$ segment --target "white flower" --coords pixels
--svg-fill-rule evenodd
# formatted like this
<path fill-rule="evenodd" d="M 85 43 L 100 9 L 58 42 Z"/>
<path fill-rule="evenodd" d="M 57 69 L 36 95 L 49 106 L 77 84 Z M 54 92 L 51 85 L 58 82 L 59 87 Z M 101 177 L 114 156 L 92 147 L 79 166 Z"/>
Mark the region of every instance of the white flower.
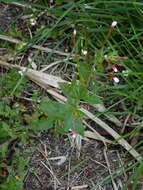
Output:
<path fill-rule="evenodd" d="M 35 18 L 31 18 L 30 20 L 30 24 L 33 26 L 36 25 L 36 19 Z"/>
<path fill-rule="evenodd" d="M 22 71 L 18 71 L 18 72 L 22 77 L 23 73 Z"/>
<path fill-rule="evenodd" d="M 88 51 L 87 53 L 87 50 L 83 50 L 82 48 L 82 53 L 83 55 L 87 55 Z"/>
<path fill-rule="evenodd" d="M 87 9 L 94 9 L 92 7 L 86 4 L 84 4 L 84 7 Z"/>
<path fill-rule="evenodd" d="M 123 75 L 123 76 L 127 77 L 129 74 L 129 70 L 124 70 L 122 71 Z"/>
<path fill-rule="evenodd" d="M 113 28 L 117 25 L 117 21 L 113 21 L 111 25 L 112 29 Z"/>
<path fill-rule="evenodd" d="M 73 33 L 75 36 L 77 32 L 76 29 L 74 29 Z"/>
<path fill-rule="evenodd" d="M 119 78 L 115 76 L 114 75 L 113 79 L 115 83 L 119 83 Z"/>
<path fill-rule="evenodd" d="M 26 70 L 26 68 L 23 69 L 17 72 L 22 76 L 23 76 Z"/>

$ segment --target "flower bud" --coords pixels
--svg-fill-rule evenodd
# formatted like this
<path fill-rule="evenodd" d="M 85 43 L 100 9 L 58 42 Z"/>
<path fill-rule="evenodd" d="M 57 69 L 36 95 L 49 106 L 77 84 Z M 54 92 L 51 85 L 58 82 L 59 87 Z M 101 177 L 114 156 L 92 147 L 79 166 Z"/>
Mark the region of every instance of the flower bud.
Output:
<path fill-rule="evenodd" d="M 111 25 L 112 29 L 113 28 L 117 25 L 117 21 L 113 21 Z"/>

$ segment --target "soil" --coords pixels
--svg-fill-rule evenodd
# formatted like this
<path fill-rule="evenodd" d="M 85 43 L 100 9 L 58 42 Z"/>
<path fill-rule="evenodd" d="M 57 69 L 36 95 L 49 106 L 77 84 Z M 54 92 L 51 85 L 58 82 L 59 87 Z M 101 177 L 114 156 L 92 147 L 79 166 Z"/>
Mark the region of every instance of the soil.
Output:
<path fill-rule="evenodd" d="M 101 189 L 112 190 L 113 186 L 111 182 L 108 182 L 104 185 L 100 185 L 102 180 L 109 176 L 109 169 L 106 162 L 105 158 L 105 149 L 103 145 L 97 141 L 94 140 L 82 141 L 82 146 L 81 151 L 80 158 L 77 158 L 76 150 L 71 144 L 68 136 L 55 137 L 45 132 L 37 139 L 41 142 L 37 144 L 37 150 L 29 156 L 30 158 L 30 162 L 24 182 L 24 186 L 26 190 L 55 190 L 80 189 L 87 190 L 96 189 L 94 188 L 98 183 L 98 189 L 103 188 Z M 119 156 L 119 152 L 114 149 L 106 149 L 106 155 L 108 158 L 111 172 L 113 172 L 120 167 Z M 121 176 L 115 180 L 119 187 L 122 185 L 125 178 L 124 176 Z M 66 157 L 66 160 L 62 163 L 60 163 L 60 160 L 54 160 L 54 158 L 62 156 Z M 31 172 L 31 168 L 37 169 L 35 173 Z"/>

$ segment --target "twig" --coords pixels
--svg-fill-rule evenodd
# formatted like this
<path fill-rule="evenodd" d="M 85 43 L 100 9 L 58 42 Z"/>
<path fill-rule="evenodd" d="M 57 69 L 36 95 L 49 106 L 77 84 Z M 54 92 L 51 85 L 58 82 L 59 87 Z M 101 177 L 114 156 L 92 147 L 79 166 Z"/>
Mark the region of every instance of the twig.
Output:
<path fill-rule="evenodd" d="M 38 45 L 32 45 L 31 47 L 35 49 L 37 49 L 41 51 L 45 51 L 44 52 L 56 54 L 64 56 L 74 56 L 72 54 L 63 52 L 61 51 L 59 51 L 45 47 Z M 29 44 L 22 41 L 5 35 L 0 35 L 0 39 L 11 42 L 16 44 L 20 44 L 27 45 Z"/>
<path fill-rule="evenodd" d="M 119 153 L 119 151 L 117 151 L 118 161 L 119 159 L 120 166 L 122 169 L 125 179 L 126 182 L 128 178 L 128 177 L 125 170 L 123 161 Z"/>
<path fill-rule="evenodd" d="M 81 186 L 77 186 L 71 187 L 71 190 L 77 190 L 81 189 L 86 188 L 89 186 L 87 185 L 79 185 Z"/>
<path fill-rule="evenodd" d="M 123 126 L 121 130 L 121 134 L 123 134 L 127 123 L 131 115 L 132 114 L 128 114 L 124 122 Z"/>
<path fill-rule="evenodd" d="M 58 61 L 56 61 L 50 64 L 44 68 L 40 70 L 40 72 L 44 72 L 50 68 L 62 62 L 62 60 Z"/>
<path fill-rule="evenodd" d="M 40 72 L 44 72 L 50 68 L 60 63 L 67 61 L 69 59 L 66 59 L 62 60 L 56 61 L 52 63 L 51 63 L 47 66 L 40 70 Z"/>
<path fill-rule="evenodd" d="M 21 7 L 27 8 L 31 9 L 31 5 L 28 5 L 24 4 L 26 5 L 14 2 L 8 2 L 11 4 Z"/>
<path fill-rule="evenodd" d="M 99 162 L 98 161 L 91 158 L 90 159 L 90 160 L 103 167 L 107 169 L 108 169 L 105 165 Z"/>
<path fill-rule="evenodd" d="M 34 174 L 35 176 L 39 182 L 42 188 L 43 184 L 40 179 L 38 175 L 35 173 Z"/>
<path fill-rule="evenodd" d="M 69 186 L 72 186 L 72 184 L 76 184 L 75 183 L 85 171 L 87 168 L 88 170 L 88 166 L 84 167 L 80 173 L 76 173 L 72 180 L 73 181 L 71 181 Z"/>
<path fill-rule="evenodd" d="M 105 147 L 104 151 L 104 155 L 107 165 L 108 169 L 111 179 L 113 186 L 114 190 L 118 190 L 117 186 L 112 176 L 112 171 L 111 173 L 110 165 L 106 151 L 107 149 Z"/>
<path fill-rule="evenodd" d="M 57 182 L 60 186 L 61 184 L 57 178 L 54 174 L 52 170 L 42 161 L 41 160 L 41 164 L 50 172 L 53 177 Z"/>

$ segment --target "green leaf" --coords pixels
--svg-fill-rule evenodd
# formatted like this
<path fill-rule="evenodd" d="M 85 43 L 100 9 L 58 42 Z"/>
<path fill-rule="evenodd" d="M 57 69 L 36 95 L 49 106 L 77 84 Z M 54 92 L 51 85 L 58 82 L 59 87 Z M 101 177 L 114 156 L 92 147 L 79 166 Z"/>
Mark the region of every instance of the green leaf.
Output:
<path fill-rule="evenodd" d="M 64 125 L 65 133 L 69 132 L 70 128 L 72 131 L 73 127 L 73 120 L 72 115 L 73 114 L 69 113 L 65 116 Z"/>
<path fill-rule="evenodd" d="M 23 183 L 20 178 L 18 179 L 14 176 L 11 175 L 13 174 L 9 175 L 7 179 L 6 178 L 6 182 L 0 185 L 0 188 L 3 190 L 11 190 L 9 189 L 16 190 L 22 190 L 23 188 Z"/>
<path fill-rule="evenodd" d="M 79 134 L 83 136 L 84 136 L 84 127 L 81 121 L 79 120 L 81 119 L 76 119 L 74 122 L 74 127 L 75 129 L 74 130 Z"/>
<path fill-rule="evenodd" d="M 58 119 L 64 119 L 66 113 L 69 112 L 70 108 L 68 104 L 63 104 L 53 101 L 49 100 L 46 98 L 44 98 L 40 106 L 41 110 L 46 114 L 50 117 L 48 118 L 55 119 L 53 120 Z"/>
<path fill-rule="evenodd" d="M 1 153 L 2 157 L 5 157 L 7 153 L 9 142 L 10 141 L 6 141 L 6 142 L 2 144 L 1 149 Z"/>
<path fill-rule="evenodd" d="M 65 95 L 66 95 L 68 99 L 73 99 L 77 101 L 81 100 L 79 99 L 84 99 L 84 96 L 85 98 L 88 94 L 88 90 L 83 86 L 77 83 L 77 82 L 76 78 L 74 78 L 71 83 L 72 84 L 62 83 L 61 82 L 60 86 L 64 94 Z"/>
<path fill-rule="evenodd" d="M 87 84 L 89 82 L 92 72 L 91 67 L 88 63 L 84 62 L 80 62 L 78 68 L 79 66 L 79 72 L 80 80 L 83 84 Z"/>
<path fill-rule="evenodd" d="M 37 128 L 37 130 L 47 130 L 53 127 L 53 123 L 54 123 L 53 119 L 46 118 L 48 119 L 43 119 L 39 121 Z"/>
<path fill-rule="evenodd" d="M 8 135 L 14 138 L 16 137 L 15 132 L 9 125 L 4 122 L 3 121 L 3 126 L 4 130 L 8 133 Z"/>
<path fill-rule="evenodd" d="M 74 78 L 71 83 L 72 84 L 62 83 L 61 82 L 60 86 L 65 96 L 67 96 L 67 98 L 72 98 L 76 100 L 79 100 L 80 98 L 80 89 L 78 84 L 77 83 L 76 79 Z"/>
<path fill-rule="evenodd" d="M 80 99 L 83 99 L 84 101 L 85 97 L 88 97 L 88 90 L 84 87 L 81 85 L 79 87 L 79 95 Z"/>
<path fill-rule="evenodd" d="M 0 139 L 6 137 L 10 136 L 9 135 L 8 132 L 4 129 L 4 125 L 2 123 L 0 126 Z"/>
<path fill-rule="evenodd" d="M 88 97 L 84 98 L 85 101 L 90 104 L 97 104 L 101 103 L 101 101 L 99 97 L 95 95 L 90 96 L 90 94 Z"/>

